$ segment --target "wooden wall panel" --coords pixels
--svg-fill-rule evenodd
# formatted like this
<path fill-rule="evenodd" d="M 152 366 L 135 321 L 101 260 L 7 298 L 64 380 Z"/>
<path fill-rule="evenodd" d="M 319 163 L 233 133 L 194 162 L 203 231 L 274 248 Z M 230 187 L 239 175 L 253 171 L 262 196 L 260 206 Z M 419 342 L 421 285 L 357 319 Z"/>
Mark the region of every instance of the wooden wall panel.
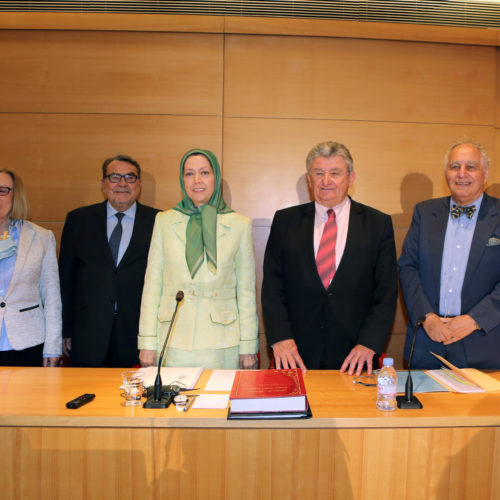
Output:
<path fill-rule="evenodd" d="M 225 113 L 230 116 L 248 116 L 359 120 L 445 123 L 492 124 L 494 119 L 495 48 L 439 44 L 302 37 L 244 36 L 227 36 L 226 47 Z"/>
<path fill-rule="evenodd" d="M 495 53 L 495 67 L 496 71 L 495 88 L 495 126 L 497 129 L 500 128 L 500 48 L 496 48 Z"/>
<path fill-rule="evenodd" d="M 471 136 L 483 142 L 488 149 L 494 150 L 494 136 L 492 128 L 476 126 L 347 121 L 333 120 L 295 120 L 256 118 L 228 118 L 224 119 L 224 177 L 230 189 L 234 208 L 254 219 L 270 222 L 276 210 L 288 206 L 309 201 L 305 178 L 305 159 L 310 148 L 323 140 L 336 140 L 347 145 L 353 155 L 356 178 L 351 194 L 353 198 L 394 216 L 396 228 L 406 229 L 415 202 L 448 194 L 443 175 L 443 157 L 448 147 L 463 136 Z"/>
<path fill-rule="evenodd" d="M 164 209 L 171 207 L 179 201 L 181 196 L 178 177 L 180 159 L 187 150 L 194 147 L 210 148 L 220 157 L 221 147 L 221 119 L 216 117 L 109 114 L 29 114 L 5 113 L 0 115 L 0 166 L 11 168 L 20 173 L 27 185 L 33 219 L 39 221 L 63 221 L 67 212 L 76 207 L 102 201 L 100 182 L 102 175 L 101 166 L 104 159 L 119 153 L 126 153 L 138 160 L 143 170 L 143 189 L 141 201 L 149 205 Z"/>
<path fill-rule="evenodd" d="M 415 41 L 490 46 L 500 46 L 500 35 L 497 30 L 491 29 L 450 26 L 407 24 L 320 19 L 233 16 L 157 14 L 122 14 L 102 12 L 92 13 L 83 8 L 80 12 L 60 12 L 56 14 L 48 12 L 2 12 L 0 19 L 0 29 L 35 30 L 74 30 L 132 32 L 227 33 L 259 35 L 310 36 Z"/>
<path fill-rule="evenodd" d="M 351 21 L 327 19 L 273 18 L 256 18 L 227 16 L 224 23 L 224 32 L 237 34 L 294 36 L 329 37 L 355 39 L 399 40 L 406 41 L 431 42 L 485 46 L 500 46 L 500 35 L 497 30 L 478 28 L 467 28 L 455 26 L 449 26 L 388 23 Z M 61 29 L 71 21 L 61 16 L 51 24 L 39 14 L 32 13 L 16 19 L 16 14 L 4 14 L 0 20 L 0 26 L 7 27 L 18 25 L 24 28 L 31 28 L 35 26 L 42 29 L 53 27 Z M 100 24 L 94 19 L 90 18 L 87 22 L 88 29 L 97 29 L 96 26 L 102 27 L 102 15 L 99 15 Z M 137 29 L 138 23 L 133 23 L 124 24 L 124 29 Z M 208 19 L 207 24 L 211 23 L 210 32 L 214 32 L 213 19 Z M 146 22 L 143 24 L 148 28 L 153 29 L 153 25 Z"/>
<path fill-rule="evenodd" d="M 490 173 L 488 183 L 488 193 L 492 195 L 500 198 L 500 123 L 495 129 L 495 148 L 491 155 L 492 159 L 492 164 L 490 168 Z M 499 93 L 499 102 L 500 100 L 500 91 Z"/>
<path fill-rule="evenodd" d="M 214 115 L 220 114 L 222 95 L 222 35 L 198 34 L 58 31 L 0 31 L 0 71 L 3 76 L 0 80 L 0 108 L 4 111 L 58 113 L 126 113 Z"/>

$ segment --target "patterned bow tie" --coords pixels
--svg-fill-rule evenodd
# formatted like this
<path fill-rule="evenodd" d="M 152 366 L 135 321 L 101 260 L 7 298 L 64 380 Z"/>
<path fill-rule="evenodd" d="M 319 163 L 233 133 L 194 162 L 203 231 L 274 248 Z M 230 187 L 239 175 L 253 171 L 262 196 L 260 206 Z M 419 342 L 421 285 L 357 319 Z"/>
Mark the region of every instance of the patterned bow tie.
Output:
<path fill-rule="evenodd" d="M 456 219 L 456 218 L 460 217 L 461 214 L 465 214 L 468 219 L 472 218 L 474 214 L 476 209 L 475 205 L 473 205 L 465 207 L 458 206 L 454 204 L 452 207 L 450 211 L 452 219 Z"/>

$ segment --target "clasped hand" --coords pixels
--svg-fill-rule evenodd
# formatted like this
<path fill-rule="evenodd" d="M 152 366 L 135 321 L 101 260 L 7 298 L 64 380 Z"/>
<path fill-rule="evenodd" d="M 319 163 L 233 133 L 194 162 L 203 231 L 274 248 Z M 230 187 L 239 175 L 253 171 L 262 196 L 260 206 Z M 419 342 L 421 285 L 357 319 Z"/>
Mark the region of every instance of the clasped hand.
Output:
<path fill-rule="evenodd" d="M 424 329 L 431 340 L 441 343 L 445 345 L 449 345 L 462 339 L 469 335 L 474 331 L 477 330 L 477 325 L 474 319 L 467 314 L 454 317 L 455 318 L 441 317 L 433 313 L 429 313 L 423 325 Z"/>

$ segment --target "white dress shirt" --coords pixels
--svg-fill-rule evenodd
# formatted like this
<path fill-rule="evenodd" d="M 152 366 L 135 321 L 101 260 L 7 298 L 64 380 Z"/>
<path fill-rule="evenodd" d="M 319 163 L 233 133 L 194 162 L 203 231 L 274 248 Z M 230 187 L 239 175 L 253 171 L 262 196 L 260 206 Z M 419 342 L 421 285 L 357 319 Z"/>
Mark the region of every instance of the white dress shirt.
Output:
<path fill-rule="evenodd" d="M 137 206 L 134 201 L 134 204 L 125 211 L 123 212 L 124 216 L 122 219 L 122 234 L 118 253 L 117 264 L 119 264 L 131 240 Z M 108 242 L 118 221 L 116 216 L 117 210 L 112 207 L 108 200 L 107 205 L 107 234 Z"/>

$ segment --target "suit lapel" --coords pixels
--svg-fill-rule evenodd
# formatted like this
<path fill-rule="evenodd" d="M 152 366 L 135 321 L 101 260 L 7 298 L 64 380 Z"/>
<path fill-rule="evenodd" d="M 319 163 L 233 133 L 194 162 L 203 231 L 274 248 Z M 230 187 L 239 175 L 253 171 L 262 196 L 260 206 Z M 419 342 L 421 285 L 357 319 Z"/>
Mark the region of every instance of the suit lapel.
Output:
<path fill-rule="evenodd" d="M 95 226 L 97 229 L 97 236 L 96 243 L 101 247 L 103 254 L 108 261 L 108 265 L 113 266 L 114 268 L 115 264 L 111 252 L 109 245 L 107 234 L 107 200 L 102 203 L 95 206 L 95 210 L 94 214 L 95 218 Z M 94 238 L 94 235 L 90 235 L 89 238 Z"/>
<path fill-rule="evenodd" d="M 35 234 L 34 230 L 27 221 L 23 221 L 19 237 L 19 244 L 18 244 L 16 260 L 14 271 L 6 296 L 7 297 L 14 288 L 19 277 L 22 274 Z"/>
<path fill-rule="evenodd" d="M 445 238 L 449 215 L 449 209 L 450 197 L 439 199 L 435 207 L 431 212 L 432 220 L 429 226 L 428 241 L 428 247 L 430 250 L 430 258 L 432 269 L 432 275 L 435 281 L 435 287 L 439 298 L 442 258 Z"/>
<path fill-rule="evenodd" d="M 221 239 L 226 237 L 226 236 L 230 231 L 230 226 L 222 222 L 223 217 L 218 217 L 217 220 L 217 233 L 216 237 L 218 242 Z"/>
<path fill-rule="evenodd" d="M 363 234 L 363 219 L 362 214 L 363 210 L 361 205 L 355 201 L 351 199 L 348 227 L 345 246 L 341 261 L 330 286 L 334 285 L 335 280 L 339 273 L 342 274 L 344 269 L 350 270 L 354 267 L 359 266 L 359 262 L 356 262 L 354 257 L 355 253 L 355 249 L 359 247 L 359 239 Z"/>
<path fill-rule="evenodd" d="M 185 246 L 186 243 L 186 230 L 189 219 L 190 218 L 175 210 L 174 211 L 176 216 L 171 223 L 172 229 L 179 239 Z"/>
<path fill-rule="evenodd" d="M 118 267 L 125 265 L 132 255 L 136 254 L 136 250 L 142 241 L 144 241 L 144 235 L 143 231 L 144 227 L 143 218 L 143 213 L 142 206 L 136 201 L 136 210 L 132 232 L 131 238 L 123 256 L 118 265 Z M 109 247 L 109 241 L 108 243 L 109 255 L 111 256 L 111 250 Z"/>
<path fill-rule="evenodd" d="M 495 226 L 498 222 L 498 211 L 492 209 L 492 204 L 490 199 L 485 192 L 481 205 L 476 224 L 472 241 L 462 290 L 466 289 L 467 285 L 472 279 L 476 269 L 483 256 L 488 240 L 492 233 Z"/>
<path fill-rule="evenodd" d="M 318 286 L 324 289 L 321 279 L 318 273 L 314 251 L 314 233 L 315 211 L 315 203 L 311 202 L 300 207 L 301 211 L 298 232 L 299 232 L 298 237 L 299 241 L 304 242 L 299 246 L 302 251 L 306 269 L 313 268 Z"/>

